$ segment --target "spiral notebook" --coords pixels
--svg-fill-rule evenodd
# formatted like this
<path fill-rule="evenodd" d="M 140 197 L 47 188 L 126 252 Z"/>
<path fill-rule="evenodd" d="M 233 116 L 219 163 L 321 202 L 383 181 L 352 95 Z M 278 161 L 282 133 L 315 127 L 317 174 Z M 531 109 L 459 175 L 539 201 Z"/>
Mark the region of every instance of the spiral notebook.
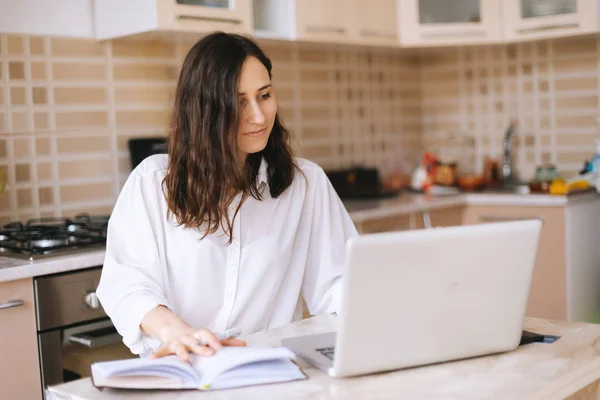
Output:
<path fill-rule="evenodd" d="M 92 364 L 91 369 L 92 383 L 98 388 L 106 387 L 132 389 L 183 389 L 214 390 L 306 379 L 306 376 L 294 361 L 296 356 L 286 347 L 269 347 L 249 346 L 247 347 L 224 347 L 210 357 L 191 355 L 189 362 L 184 362 L 176 356 L 169 356 L 157 359 L 143 358 L 101 362 Z"/>

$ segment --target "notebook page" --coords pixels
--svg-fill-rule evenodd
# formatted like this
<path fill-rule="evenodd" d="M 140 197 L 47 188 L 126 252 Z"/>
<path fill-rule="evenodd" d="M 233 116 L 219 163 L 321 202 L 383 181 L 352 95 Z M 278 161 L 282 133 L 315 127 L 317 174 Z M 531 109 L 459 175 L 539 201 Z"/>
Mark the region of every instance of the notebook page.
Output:
<path fill-rule="evenodd" d="M 175 378 L 186 384 L 193 382 L 197 384 L 198 380 L 198 376 L 190 364 L 182 361 L 176 356 L 169 356 L 156 359 L 142 358 L 112 361 L 93 363 L 92 370 L 95 378 L 109 378 L 123 376 L 123 377 L 142 376 L 170 377 Z"/>
<path fill-rule="evenodd" d="M 246 346 L 248 347 L 224 347 L 216 352 L 213 356 L 209 357 L 193 356 L 190 362 L 199 375 L 201 386 L 212 384 L 217 376 L 226 371 L 242 365 L 264 361 L 284 359 L 290 360 L 295 359 L 295 354 L 288 349 L 283 347 Z"/>
<path fill-rule="evenodd" d="M 274 360 L 248 364 L 226 371 L 217 377 L 214 383 L 210 385 L 210 389 L 222 389 L 271 383 L 276 383 L 301 379 L 305 379 L 306 377 L 299 367 L 290 360 Z"/>

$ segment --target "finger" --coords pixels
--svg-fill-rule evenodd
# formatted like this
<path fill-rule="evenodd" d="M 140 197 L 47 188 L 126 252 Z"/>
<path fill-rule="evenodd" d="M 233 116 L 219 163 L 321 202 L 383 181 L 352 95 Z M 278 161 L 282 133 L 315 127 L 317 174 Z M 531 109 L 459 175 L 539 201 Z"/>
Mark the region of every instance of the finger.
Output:
<path fill-rule="evenodd" d="M 171 352 L 167 347 L 163 346 L 161 346 L 157 351 L 153 353 L 151 357 L 152 359 L 156 359 L 171 354 Z"/>
<path fill-rule="evenodd" d="M 203 341 L 207 346 L 211 347 L 216 350 L 218 350 L 223 347 L 222 346 L 221 342 L 220 342 L 214 334 L 214 333 L 206 329 L 201 329 L 194 333 L 194 337 L 199 340 Z"/>
<path fill-rule="evenodd" d="M 189 361 L 189 353 L 187 349 L 184 345 L 184 344 L 179 341 L 175 342 L 173 342 L 170 347 L 171 351 L 175 354 L 180 357 L 181 360 L 186 362 Z"/>
<path fill-rule="evenodd" d="M 246 346 L 247 344 L 246 342 L 239 339 L 233 338 L 229 338 L 231 339 L 225 339 L 221 341 L 222 345 L 225 346 Z"/>
<path fill-rule="evenodd" d="M 185 336 L 181 338 L 181 342 L 189 349 L 196 354 L 203 356 L 211 356 L 214 354 L 214 350 L 212 348 L 204 346 L 198 343 L 196 339 L 190 336 Z"/>

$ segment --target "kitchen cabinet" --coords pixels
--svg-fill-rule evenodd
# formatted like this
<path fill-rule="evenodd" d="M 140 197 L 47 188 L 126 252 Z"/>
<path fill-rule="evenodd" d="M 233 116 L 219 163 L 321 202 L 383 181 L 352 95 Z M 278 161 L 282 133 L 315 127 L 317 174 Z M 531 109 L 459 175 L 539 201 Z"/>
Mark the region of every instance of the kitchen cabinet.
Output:
<path fill-rule="evenodd" d="M 350 37 L 353 42 L 369 45 L 375 45 L 398 46 L 398 23 L 397 0 L 378 0 L 375 7 L 372 0 L 350 0 Z"/>
<path fill-rule="evenodd" d="M 399 37 L 401 46 L 416 47 L 494 43 L 501 42 L 503 38 L 502 31 L 501 4 L 502 0 L 446 0 L 442 2 L 438 0 L 399 0 L 398 4 L 399 24 Z"/>
<path fill-rule="evenodd" d="M 30 0 L 19 0 L 17 1 L 0 1 L 0 32 L 31 35 L 88 38 L 94 38 L 93 13 L 93 0 L 54 0 L 50 1 Z"/>
<path fill-rule="evenodd" d="M 294 40 L 303 40 L 317 42 L 346 43 L 350 42 L 350 8 L 345 0 L 254 0 L 254 16 L 255 34 L 260 37 L 264 37 Z"/>
<path fill-rule="evenodd" d="M 413 221 L 411 224 L 411 218 L 414 222 L 414 216 L 403 214 L 405 215 L 398 215 L 387 217 L 371 219 L 356 224 L 357 230 L 361 234 L 407 230 L 411 229 L 414 225 Z"/>
<path fill-rule="evenodd" d="M 42 394 L 37 342 L 33 284 L 32 279 L 24 279 L 0 283 L 0 339 L 0 386 L 2 393 L 1 397 L 5 399 L 42 399 Z"/>
<path fill-rule="evenodd" d="M 305 40 L 314 41 L 346 42 L 350 40 L 349 31 L 349 8 L 344 0 L 300 0 L 295 2 L 297 38 Z"/>
<path fill-rule="evenodd" d="M 510 41 L 530 40 L 584 34 L 597 32 L 599 28 L 598 20 L 599 0 L 503 0 L 502 5 L 503 24 L 505 40 Z"/>
<path fill-rule="evenodd" d="M 253 29 L 253 15 L 252 0 L 132 0 L 128 1 L 116 0 L 95 0 L 94 5 L 94 16 L 97 39 L 107 39 L 150 32 L 172 32 L 207 33 L 217 30 L 240 33 L 251 33 Z"/>
<path fill-rule="evenodd" d="M 397 0 L 378 0 L 376 7 L 371 0 L 254 0 L 254 23 L 256 36 L 260 37 L 317 42 L 365 44 L 372 45 L 398 46 L 397 17 Z"/>
<path fill-rule="evenodd" d="M 422 229 L 426 227 L 445 227 L 462 225 L 463 221 L 463 216 L 465 208 L 464 206 L 460 206 L 456 207 L 453 207 L 429 210 L 419 213 L 416 219 L 416 229 Z"/>
<path fill-rule="evenodd" d="M 475 224 L 530 219 L 541 219 L 543 224 L 532 282 L 527 311 L 527 316 L 562 320 L 567 319 L 567 277 L 565 207 L 535 207 L 513 206 L 471 206 L 466 207 L 464 214 L 464 224 Z"/>

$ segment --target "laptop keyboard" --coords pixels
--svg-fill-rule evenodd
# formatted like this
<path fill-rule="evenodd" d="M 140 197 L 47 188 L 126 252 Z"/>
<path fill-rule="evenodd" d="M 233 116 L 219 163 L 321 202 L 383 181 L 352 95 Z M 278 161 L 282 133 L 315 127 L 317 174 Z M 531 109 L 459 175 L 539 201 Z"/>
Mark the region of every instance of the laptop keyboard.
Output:
<path fill-rule="evenodd" d="M 331 360 L 333 360 L 333 358 L 335 347 L 327 347 L 323 348 L 318 348 L 315 350 Z"/>

